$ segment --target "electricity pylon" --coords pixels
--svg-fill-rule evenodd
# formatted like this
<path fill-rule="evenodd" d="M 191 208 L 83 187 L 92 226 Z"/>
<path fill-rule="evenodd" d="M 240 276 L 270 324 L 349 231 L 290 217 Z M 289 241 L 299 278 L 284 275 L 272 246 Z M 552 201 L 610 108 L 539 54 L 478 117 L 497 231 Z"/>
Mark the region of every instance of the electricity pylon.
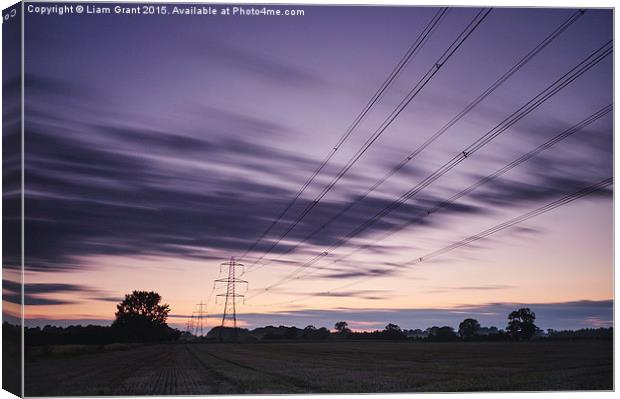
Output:
<path fill-rule="evenodd" d="M 195 326 L 194 317 L 195 312 L 192 312 L 191 316 L 188 318 L 187 323 L 187 330 L 190 334 L 195 335 L 194 326 Z"/>
<path fill-rule="evenodd" d="M 225 327 L 227 318 L 232 318 L 233 328 L 237 328 L 236 306 L 238 298 L 244 298 L 244 295 L 237 293 L 237 284 L 247 284 L 249 283 L 236 277 L 236 269 L 239 267 L 244 267 L 244 265 L 235 261 L 234 257 L 231 257 L 230 261 L 221 264 L 221 266 L 228 266 L 228 277 L 215 280 L 215 283 L 226 283 L 226 294 L 218 294 L 217 297 L 225 297 L 224 310 L 223 309 L 221 327 Z"/>
<path fill-rule="evenodd" d="M 204 336 L 204 316 L 208 314 L 207 313 L 206 310 L 203 310 L 205 304 L 201 301 L 200 303 L 196 305 L 198 308 L 197 314 L 198 316 L 198 325 L 196 328 L 196 335 L 198 335 L 198 331 L 200 331 L 200 336 Z"/>
<path fill-rule="evenodd" d="M 188 317 L 186 323 L 186 332 L 187 332 L 191 334 L 193 328 L 192 317 Z"/>

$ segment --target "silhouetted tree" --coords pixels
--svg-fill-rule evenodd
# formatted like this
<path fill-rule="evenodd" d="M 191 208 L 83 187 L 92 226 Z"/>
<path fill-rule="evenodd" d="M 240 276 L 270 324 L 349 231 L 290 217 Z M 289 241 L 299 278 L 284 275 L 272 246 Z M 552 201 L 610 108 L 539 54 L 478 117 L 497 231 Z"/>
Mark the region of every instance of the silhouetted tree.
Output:
<path fill-rule="evenodd" d="M 314 325 L 307 325 L 303 330 L 303 337 L 306 339 L 312 339 L 316 333 L 317 329 Z"/>
<path fill-rule="evenodd" d="M 461 337 L 466 340 L 470 339 L 477 335 L 481 327 L 477 320 L 471 318 L 467 318 L 460 323 L 459 326 L 458 332 Z"/>
<path fill-rule="evenodd" d="M 521 340 L 529 340 L 534 336 L 539 329 L 534 323 L 536 318 L 535 313 L 528 308 L 521 308 L 512 312 L 508 316 L 509 323 L 508 321 L 507 331 L 511 338 Z"/>
<path fill-rule="evenodd" d="M 153 325 L 156 326 L 164 325 L 167 319 L 168 314 L 170 310 L 169 305 L 166 304 L 160 305 L 161 297 L 158 293 L 151 291 L 133 291 L 133 293 L 125 295 L 125 299 L 117 305 L 116 322 L 122 323 L 125 319 L 139 316 L 143 318 Z"/>
<path fill-rule="evenodd" d="M 302 331 L 295 327 L 290 327 L 285 329 L 285 338 L 288 339 L 295 339 L 299 336 L 300 336 L 304 335 L 300 332 Z"/>
<path fill-rule="evenodd" d="M 217 326 L 208 331 L 206 337 L 206 341 L 217 342 L 222 342 L 249 343 L 258 341 L 258 338 L 251 335 L 248 329 L 237 327 L 225 327 Z"/>
<path fill-rule="evenodd" d="M 559 339 L 573 340 L 586 339 L 613 339 L 613 330 L 612 326 L 607 328 L 595 328 L 597 329 L 590 328 L 575 330 L 576 331 L 570 330 L 559 331 L 552 329 L 548 329 L 546 338 L 554 340 Z"/>
<path fill-rule="evenodd" d="M 429 335 L 427 339 L 430 341 L 454 341 L 458 339 L 458 337 L 453 328 L 448 326 L 438 327 L 434 326 L 427 330 Z"/>
<path fill-rule="evenodd" d="M 311 340 L 320 339 L 327 339 L 330 335 L 330 334 L 329 330 L 324 327 L 318 328 L 318 329 L 313 325 L 309 325 L 303 329 L 301 336 L 305 339 L 313 339 Z"/>
<path fill-rule="evenodd" d="M 327 328 L 323 327 L 321 327 L 313 334 L 313 338 L 316 339 L 325 339 L 329 338 L 331 333 L 330 332 Z"/>
<path fill-rule="evenodd" d="M 407 337 L 406 336 L 399 326 L 392 323 L 389 323 L 385 328 L 383 332 L 382 331 L 383 338 L 393 340 L 397 340 L 404 339 Z"/>
<path fill-rule="evenodd" d="M 168 304 L 160 304 L 162 298 L 158 293 L 150 291 L 133 291 L 133 294 L 127 294 L 124 300 L 117 305 L 116 318 L 112 325 L 113 328 L 120 340 L 127 341 L 149 341 L 166 339 L 170 330 L 166 323 L 167 318 L 170 308 Z"/>
<path fill-rule="evenodd" d="M 334 326 L 336 330 L 339 334 L 347 334 L 351 332 L 351 331 L 348 327 L 348 323 L 344 321 L 340 321 L 334 324 L 336 325 Z"/>

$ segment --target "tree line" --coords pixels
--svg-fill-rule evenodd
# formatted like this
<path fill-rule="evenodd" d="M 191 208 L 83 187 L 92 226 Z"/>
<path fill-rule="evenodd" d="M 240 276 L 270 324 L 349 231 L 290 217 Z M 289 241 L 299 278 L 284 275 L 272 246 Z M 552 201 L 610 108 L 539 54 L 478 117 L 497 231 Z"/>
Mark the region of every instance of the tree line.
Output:
<path fill-rule="evenodd" d="M 318 328 L 310 324 L 304 328 L 277 326 L 262 327 L 251 330 L 216 327 L 210 330 L 206 337 L 197 337 L 188 332 L 182 332 L 167 325 L 167 320 L 170 309 L 169 305 L 161 303 L 161 296 L 155 292 L 143 291 L 134 291 L 118 304 L 115 319 L 111 326 L 99 326 L 95 325 L 60 327 L 52 326 L 25 328 L 25 342 L 27 346 L 68 344 L 103 344 L 128 342 L 197 341 L 240 341 L 245 342 L 283 340 L 371 339 L 380 340 L 415 340 L 435 342 L 464 341 L 499 341 L 504 340 L 527 341 L 535 338 L 552 339 L 562 339 L 609 338 L 613 336 L 612 328 L 586 329 L 574 331 L 561 331 L 549 330 L 545 333 L 535 325 L 536 315 L 528 308 L 520 308 L 508 314 L 506 330 L 494 327 L 482 327 L 476 319 L 466 318 L 459 325 L 457 330 L 449 326 L 435 326 L 425 329 L 406 330 L 393 323 L 387 324 L 383 330 L 357 332 L 350 329 L 346 320 L 335 323 L 333 332 L 324 327 Z"/>
<path fill-rule="evenodd" d="M 334 326 L 336 333 L 342 336 L 361 339 L 370 339 L 374 338 L 381 339 L 401 340 L 412 339 L 434 341 L 507 340 L 529 340 L 542 333 L 535 323 L 536 315 L 528 308 L 521 308 L 512 312 L 508 316 L 508 324 L 505 331 L 494 327 L 482 327 L 476 319 L 466 318 L 459 324 L 458 331 L 449 326 L 434 326 L 426 329 L 404 330 L 397 325 L 390 323 L 384 329 L 370 332 L 353 332 L 348 327 L 348 323 L 344 321 L 338 322 Z"/>
<path fill-rule="evenodd" d="M 59 327 L 48 325 L 44 327 L 25 328 L 25 342 L 27 346 L 70 344 L 100 344 L 121 343 L 174 341 L 179 339 L 182 331 L 169 327 L 166 322 L 170 309 L 168 304 L 161 304 L 161 296 L 155 292 L 149 291 L 135 291 L 126 296 L 118 305 L 114 320 L 111 326 L 104 326 L 96 325 Z"/>

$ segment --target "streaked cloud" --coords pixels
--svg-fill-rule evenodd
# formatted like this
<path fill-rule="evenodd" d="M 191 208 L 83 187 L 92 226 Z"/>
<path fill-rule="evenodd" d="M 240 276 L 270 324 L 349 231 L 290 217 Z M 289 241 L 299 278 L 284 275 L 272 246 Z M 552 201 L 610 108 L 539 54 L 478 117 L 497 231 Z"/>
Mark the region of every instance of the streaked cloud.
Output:
<path fill-rule="evenodd" d="M 37 23 L 27 24 L 26 103 L 25 241 L 28 296 L 32 317 L 43 319 L 45 306 L 94 319 L 111 316 L 86 314 L 83 301 L 99 301 L 100 311 L 111 312 L 121 273 L 148 271 L 152 288 L 167 289 L 174 266 L 194 279 L 196 292 L 204 292 L 204 277 L 231 255 L 239 256 L 266 230 L 341 137 L 435 11 L 424 7 L 308 7 L 308 15 L 292 24 L 290 19 L 247 19 L 233 26 L 223 18 L 205 24 L 201 18 L 166 19 L 166 29 L 145 20 L 131 23 L 120 16 L 106 16 L 106 22 L 51 19 L 33 15 Z M 473 16 L 475 9 L 452 9 L 444 23 L 342 146 L 315 181 L 246 259 L 251 262 L 278 242 L 267 258 L 277 267 L 252 275 L 252 290 L 260 291 L 326 250 L 330 256 L 303 271 L 302 289 L 287 287 L 279 299 L 299 299 L 295 292 L 314 293 L 326 309 L 280 315 L 270 306 L 248 315 L 247 323 L 303 323 L 302 314 L 320 326 L 342 316 L 360 324 L 394 321 L 405 326 L 451 323 L 469 311 L 490 323 L 498 323 L 511 305 L 504 304 L 528 284 L 526 275 L 518 282 L 485 274 L 483 258 L 492 252 L 507 275 L 518 275 L 520 268 L 506 260 L 510 245 L 551 246 L 566 242 L 590 260 L 586 290 L 576 293 L 574 284 L 584 285 L 573 264 L 566 265 L 547 253 L 526 261 L 544 263 L 547 276 L 571 276 L 572 280 L 547 279 L 559 300 L 606 297 L 606 271 L 611 270 L 610 230 L 603 219 L 611 210 L 611 188 L 558 211 L 552 223 L 531 221 L 430 263 L 438 272 L 402 267 L 408 261 L 613 175 L 613 118 L 609 115 L 431 216 L 427 211 L 613 101 L 612 60 L 604 61 L 438 180 L 420 190 L 404 206 L 394 207 L 394 200 L 415 187 L 610 38 L 614 19 L 610 10 L 591 10 L 405 167 L 363 199 L 369 188 L 463 109 L 575 10 L 500 9 L 493 12 L 397 119 L 324 197 L 320 194 L 397 105 Z M 590 308 L 585 301 L 545 306 L 534 300 L 542 322 L 560 326 L 604 323 L 610 320 L 605 302 Z M 445 303 L 461 303 L 477 295 L 499 303 L 447 309 L 413 309 L 414 299 L 407 296 L 414 281 L 425 281 L 411 291 L 435 290 Z M 18 159 L 9 159 L 5 212 L 20 214 Z M 165 298 L 179 314 L 190 314 L 192 305 L 180 284 Z M 18 234 L 6 239 L 6 265 L 18 268 L 21 263 Z M 6 127 L 11 148 L 19 147 L 18 109 L 11 109 Z M 382 309 L 333 309 L 333 302 L 349 299 L 364 308 L 366 299 Z M 340 291 L 329 287 L 359 279 L 378 285 Z M 329 265 L 334 256 L 367 245 L 352 257 Z M 478 270 L 453 281 L 456 265 Z M 406 228 L 374 246 L 374 240 L 407 224 Z M 320 197 L 312 212 L 298 221 L 299 214 Z M 577 219 L 587 233 L 567 227 Z M 4 220 L 8 227 L 18 227 L 18 218 Z M 293 223 L 297 226 L 279 240 Z M 366 224 L 375 214 L 383 217 Z M 531 292 L 521 300 L 533 301 Z"/>

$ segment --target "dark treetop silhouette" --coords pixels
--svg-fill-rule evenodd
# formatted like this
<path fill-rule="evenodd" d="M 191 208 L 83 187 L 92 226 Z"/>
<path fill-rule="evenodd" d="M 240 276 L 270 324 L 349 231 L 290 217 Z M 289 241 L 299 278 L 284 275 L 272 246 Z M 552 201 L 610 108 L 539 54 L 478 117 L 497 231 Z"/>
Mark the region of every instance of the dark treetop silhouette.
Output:
<path fill-rule="evenodd" d="M 476 319 L 468 318 L 460 322 L 458 332 L 462 339 L 470 339 L 477 334 L 481 327 L 479 322 Z"/>
<path fill-rule="evenodd" d="M 158 293 L 150 291 L 133 291 L 133 293 L 126 295 L 124 300 L 117 305 L 116 318 L 112 325 L 113 330 L 118 331 L 118 337 L 124 341 L 150 341 L 163 339 L 171 332 L 166 322 L 170 308 L 168 304 L 160 304 L 162 298 Z"/>
<path fill-rule="evenodd" d="M 507 328 L 508 333 L 513 339 L 524 340 L 529 340 L 540 330 L 534 323 L 536 316 L 529 308 L 521 308 L 510 313 L 508 317 L 509 322 Z"/>

